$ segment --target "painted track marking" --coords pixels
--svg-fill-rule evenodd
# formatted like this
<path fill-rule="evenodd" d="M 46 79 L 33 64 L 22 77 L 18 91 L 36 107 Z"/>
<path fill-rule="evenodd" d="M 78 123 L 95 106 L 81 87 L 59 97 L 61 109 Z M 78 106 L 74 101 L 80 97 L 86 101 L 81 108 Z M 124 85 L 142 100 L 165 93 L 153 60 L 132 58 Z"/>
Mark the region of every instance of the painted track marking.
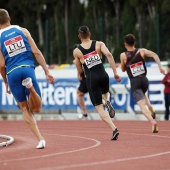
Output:
<path fill-rule="evenodd" d="M 133 160 L 142 159 L 150 158 L 164 155 L 169 154 L 170 154 L 170 151 L 166 152 L 164 152 L 148 155 L 135 157 L 131 157 L 118 159 L 105 161 L 95 162 L 88 163 L 78 164 L 74 164 L 67 166 L 69 165 L 59 166 L 53 167 L 43 168 L 35 169 L 38 170 L 52 170 L 63 169 L 83 167 L 98 165 L 108 164 L 113 163 L 122 162 L 129 161 Z"/>
<path fill-rule="evenodd" d="M 25 158 L 13 159 L 0 161 L 1 162 L 7 162 L 16 161 L 20 161 L 34 159 L 47 157 L 52 156 L 64 154 L 72 153 L 86 150 L 97 147 L 101 144 L 101 142 L 95 139 L 91 138 L 89 138 L 78 136 L 63 135 L 57 134 L 47 134 L 50 135 L 55 135 L 67 137 L 79 138 L 93 141 L 97 144 L 91 146 L 79 149 L 68 151 L 55 153 L 51 154 L 47 154 L 40 156 L 29 157 Z"/>

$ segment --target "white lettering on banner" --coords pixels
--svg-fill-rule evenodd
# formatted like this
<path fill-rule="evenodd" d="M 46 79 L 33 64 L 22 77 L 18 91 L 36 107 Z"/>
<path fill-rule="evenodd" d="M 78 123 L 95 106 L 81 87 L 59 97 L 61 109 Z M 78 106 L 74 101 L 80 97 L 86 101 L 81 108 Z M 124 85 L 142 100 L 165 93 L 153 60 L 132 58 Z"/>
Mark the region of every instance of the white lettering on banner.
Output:
<path fill-rule="evenodd" d="M 17 105 L 16 101 L 14 99 L 12 94 L 8 94 L 6 91 L 6 87 L 4 82 L 2 82 L 2 97 L 1 95 L 2 99 L 2 105 L 8 105 L 6 104 L 11 105 L 15 105 L 13 104 Z"/>
<path fill-rule="evenodd" d="M 68 105 L 72 103 L 71 100 L 71 95 L 72 97 L 73 105 L 76 105 L 77 104 L 77 100 L 76 89 L 72 87 L 67 87 L 65 88 L 65 92 L 66 96 L 65 94 L 66 99 L 65 100 L 65 104 Z"/>
<path fill-rule="evenodd" d="M 54 93 L 54 99 L 57 105 L 64 105 L 65 101 L 65 95 L 66 97 L 65 91 L 63 87 L 60 87 L 56 88 L 56 89 Z"/>
<path fill-rule="evenodd" d="M 121 96 L 122 96 L 120 100 L 120 97 L 118 95 L 114 95 L 114 99 L 116 104 L 119 106 L 123 106 L 126 102 L 127 98 L 126 94 L 122 94 Z"/>
<path fill-rule="evenodd" d="M 77 100 L 76 89 L 75 87 L 58 87 L 54 88 L 54 86 L 50 84 L 48 86 L 47 82 L 40 82 L 39 85 L 40 88 L 42 93 L 42 99 L 43 105 L 56 105 L 54 104 L 61 105 L 69 105 L 73 102 L 74 106 L 75 105 L 77 104 Z M 54 92 L 54 96 L 53 94 Z M 68 86 L 68 83 L 67 84 Z"/>
<path fill-rule="evenodd" d="M 55 89 L 54 88 L 52 84 L 49 84 L 47 87 L 47 82 L 45 86 L 45 83 L 43 83 L 43 90 L 41 91 L 42 93 L 42 101 L 44 105 L 49 105 L 47 104 L 51 105 L 55 105 L 55 102 L 53 97 L 53 93 Z"/>

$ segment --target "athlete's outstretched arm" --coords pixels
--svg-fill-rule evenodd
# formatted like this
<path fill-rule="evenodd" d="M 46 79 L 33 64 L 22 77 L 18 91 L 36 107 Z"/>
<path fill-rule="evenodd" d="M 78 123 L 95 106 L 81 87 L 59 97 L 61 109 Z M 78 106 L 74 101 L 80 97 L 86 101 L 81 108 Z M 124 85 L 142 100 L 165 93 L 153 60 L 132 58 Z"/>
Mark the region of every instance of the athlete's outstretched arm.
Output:
<path fill-rule="evenodd" d="M 158 65 L 160 72 L 165 75 L 165 71 L 162 67 L 160 60 L 158 56 L 155 52 L 145 49 L 140 49 L 143 51 L 144 55 L 144 56 L 151 57 L 155 60 Z"/>
<path fill-rule="evenodd" d="M 31 47 L 31 49 L 37 61 L 42 67 L 45 73 L 46 77 L 46 78 L 49 82 L 49 83 L 53 84 L 55 81 L 54 77 L 51 75 L 47 67 L 46 61 L 45 61 L 44 57 L 41 52 L 38 48 L 33 39 L 31 36 L 31 35 L 27 29 L 23 28 L 21 28 L 23 32 L 26 36 Z"/>
<path fill-rule="evenodd" d="M 121 79 L 117 73 L 116 67 L 114 59 L 112 55 L 106 46 L 103 42 L 99 42 L 101 43 L 101 51 L 107 58 L 111 68 L 112 68 L 114 75 L 115 79 L 119 82 L 121 81 Z"/>

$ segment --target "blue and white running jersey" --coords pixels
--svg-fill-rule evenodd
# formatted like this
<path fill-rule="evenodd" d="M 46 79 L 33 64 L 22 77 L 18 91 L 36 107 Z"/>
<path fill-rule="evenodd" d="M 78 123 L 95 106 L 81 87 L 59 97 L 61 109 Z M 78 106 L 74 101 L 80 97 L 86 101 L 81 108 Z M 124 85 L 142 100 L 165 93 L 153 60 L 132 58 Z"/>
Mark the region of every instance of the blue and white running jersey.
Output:
<path fill-rule="evenodd" d="M 31 50 L 30 45 L 27 38 L 21 30 L 22 29 L 18 26 L 16 25 L 12 25 L 10 26 L 5 28 L 1 30 L 0 31 L 0 44 L 1 50 L 5 58 L 6 70 L 7 74 L 8 74 L 15 69 L 23 66 L 30 67 L 35 67 L 33 55 Z"/>

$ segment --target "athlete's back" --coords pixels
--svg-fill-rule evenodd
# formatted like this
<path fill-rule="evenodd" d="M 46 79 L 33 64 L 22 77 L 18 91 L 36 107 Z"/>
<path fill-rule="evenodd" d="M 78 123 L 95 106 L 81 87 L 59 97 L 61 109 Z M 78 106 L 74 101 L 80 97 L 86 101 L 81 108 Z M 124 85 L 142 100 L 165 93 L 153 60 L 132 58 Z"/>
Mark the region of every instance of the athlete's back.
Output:
<path fill-rule="evenodd" d="M 146 66 L 145 65 L 145 61 L 142 57 L 140 53 L 139 49 L 135 49 L 134 51 L 129 51 L 125 52 L 126 58 L 126 65 L 125 63 L 127 73 L 129 78 L 140 77 L 146 76 L 147 72 Z"/>
<path fill-rule="evenodd" d="M 15 25 L 12 25 L 4 29 L 0 30 L 0 34 L 1 50 L 5 58 L 6 66 L 6 70 L 8 74 L 12 69 L 13 69 L 19 66 L 26 65 L 30 65 L 28 66 L 34 67 L 34 61 L 32 53 L 29 42 L 28 42 L 27 38 L 19 26 Z"/>
<path fill-rule="evenodd" d="M 85 47 L 81 45 L 79 45 L 78 49 L 82 52 L 83 56 L 83 61 L 84 59 L 83 65 L 85 72 L 86 76 L 89 77 L 89 74 L 93 75 L 95 74 L 100 76 L 102 72 L 105 72 L 105 70 L 103 66 L 102 61 L 100 54 L 98 54 L 98 51 L 96 49 L 96 41 L 90 41 L 91 44 L 89 48 L 87 49 L 82 47 Z"/>

